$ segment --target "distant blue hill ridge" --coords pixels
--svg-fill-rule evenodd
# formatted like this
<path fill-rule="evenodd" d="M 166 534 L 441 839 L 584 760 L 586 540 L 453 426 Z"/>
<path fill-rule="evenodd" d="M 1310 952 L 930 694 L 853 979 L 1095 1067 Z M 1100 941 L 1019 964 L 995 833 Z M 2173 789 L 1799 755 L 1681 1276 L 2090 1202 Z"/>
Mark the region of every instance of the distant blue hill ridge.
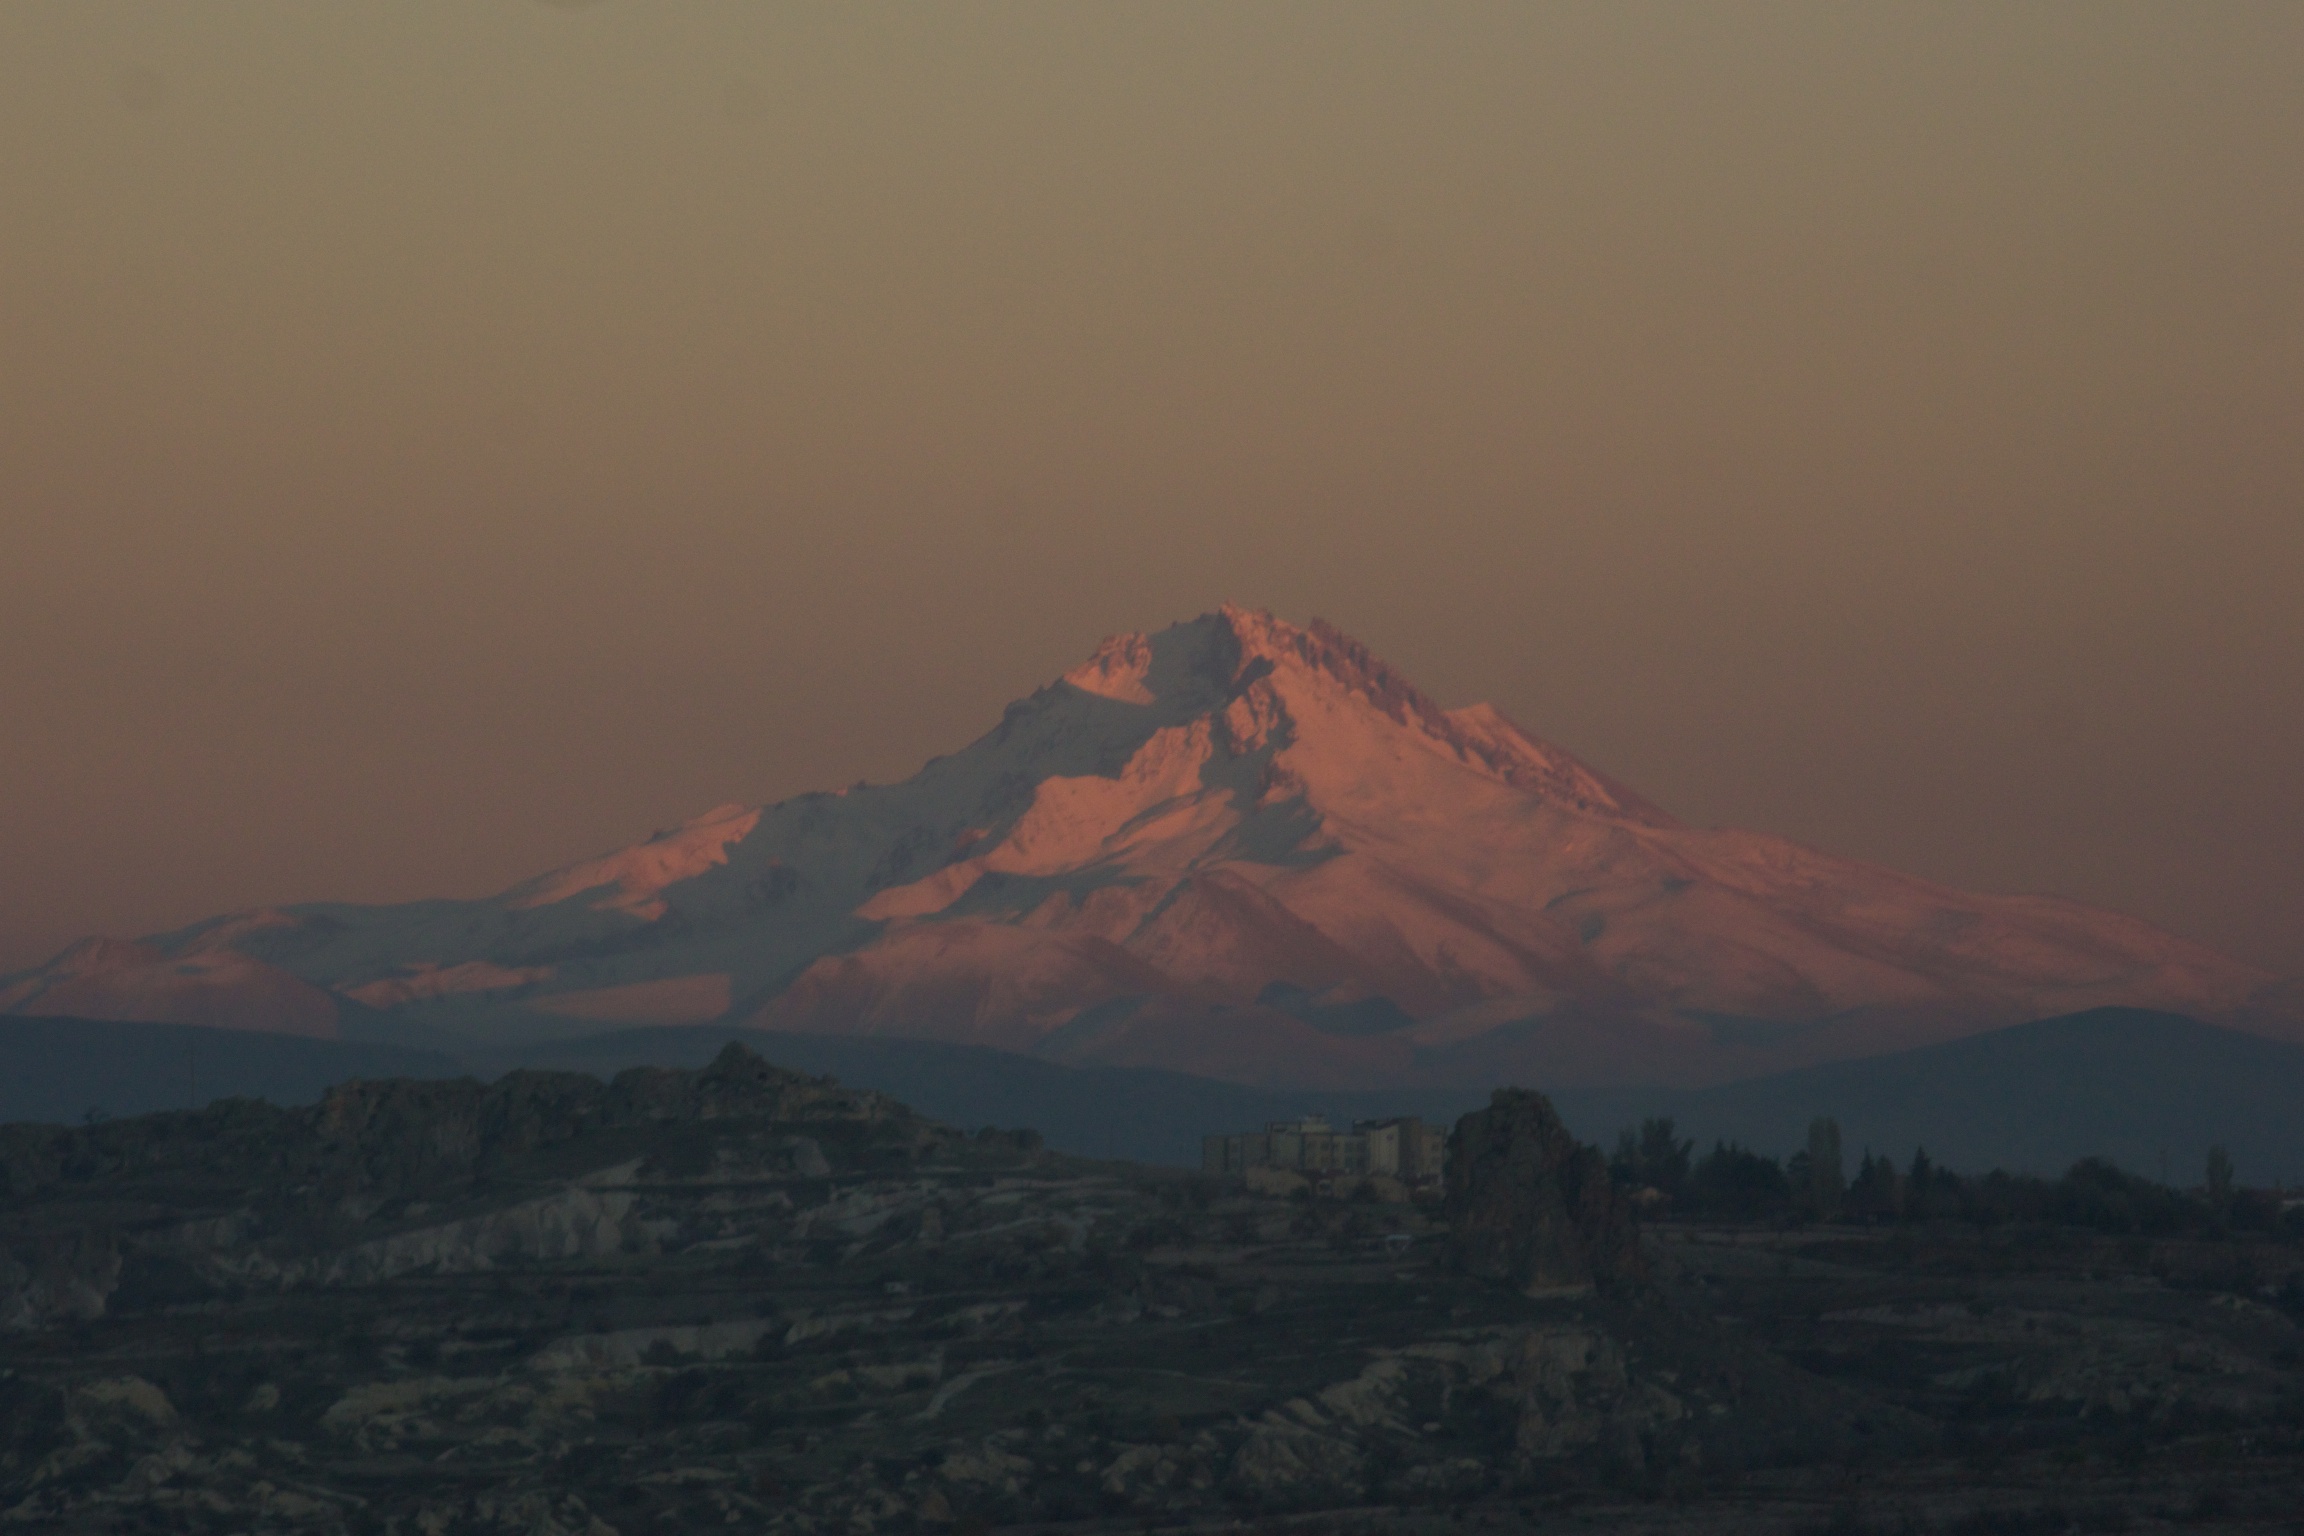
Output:
<path fill-rule="evenodd" d="M 72 1123 L 92 1108 L 118 1116 L 241 1094 L 298 1104 L 351 1077 L 495 1075 L 524 1066 L 606 1075 L 634 1065 L 697 1066 L 734 1040 L 782 1066 L 889 1093 L 935 1118 L 966 1127 L 1031 1127 L 1064 1152 L 1175 1165 L 1196 1165 L 1202 1136 L 1315 1112 L 1338 1122 L 1411 1113 L 1443 1125 L 1487 1100 L 1484 1090 L 1434 1089 L 1346 1092 L 1259 1089 L 1160 1070 L 1069 1067 L 986 1048 L 886 1038 L 779 1034 L 722 1025 L 635 1029 L 456 1058 L 437 1051 L 182 1026 L 0 1017 L 0 1119 Z M 2105 1156 L 2136 1173 L 2184 1185 L 2198 1181 L 2209 1146 L 2227 1146 L 2245 1183 L 2304 1183 L 2304 1048 L 2206 1025 L 2180 1015 L 2107 1007 L 1893 1055 L 1820 1066 L 1704 1089 L 1548 1089 L 1573 1132 L 1604 1147 L 1648 1116 L 1670 1116 L 1702 1148 L 1726 1139 L 1778 1156 L 1802 1146 L 1813 1117 L 1836 1118 L 1851 1163 L 1865 1148 L 1905 1161 L 1918 1146 L 1947 1168 L 2057 1173 L 2084 1156 Z"/>
<path fill-rule="evenodd" d="M 1816 1066 L 1702 1090 L 1571 1092 L 1559 1095 L 1563 1115 L 1578 1133 L 1595 1140 L 1648 1115 L 1669 1115 L 1702 1149 L 1723 1138 L 1780 1156 L 1802 1146 L 1810 1119 L 1825 1114 L 1837 1119 L 1851 1163 L 1866 1148 L 1903 1160 L 1923 1146 L 1934 1161 L 1958 1169 L 2059 1173 L 2083 1156 L 2104 1156 L 2133 1172 L 2183 1186 L 2199 1182 L 2209 1146 L 2225 1145 L 2243 1183 L 2304 1183 L 2304 1047 L 2207 1025 L 2179 1014 L 2101 1007 L 1892 1055 Z"/>
<path fill-rule="evenodd" d="M 331 1085 L 356 1078 L 459 1076 L 467 1069 L 445 1053 L 390 1045 L 185 1025 L 116 1022 L 57 1017 L 0 1016 L 0 1121 L 67 1123 L 197 1107 L 222 1098 L 253 1097 L 282 1104 L 313 1103 Z"/>

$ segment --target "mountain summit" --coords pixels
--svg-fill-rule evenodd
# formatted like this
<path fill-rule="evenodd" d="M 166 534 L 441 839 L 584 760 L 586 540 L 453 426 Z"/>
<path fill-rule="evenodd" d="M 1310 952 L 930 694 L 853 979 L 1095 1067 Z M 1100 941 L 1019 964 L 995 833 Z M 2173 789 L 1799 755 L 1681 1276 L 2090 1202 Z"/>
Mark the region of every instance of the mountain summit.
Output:
<path fill-rule="evenodd" d="M 1808 1062 L 1863 1056 L 2110 1003 L 2265 1026 L 2274 979 L 2123 916 L 2052 898 L 1969 895 L 1755 833 L 1692 828 L 1485 705 L 1445 710 L 1345 634 L 1230 606 L 1155 634 L 1116 635 L 1064 677 L 1011 706 L 992 732 L 901 783 L 715 810 L 640 844 L 539 877 L 492 899 L 383 906 L 311 905 L 230 916 L 134 946 L 80 947 L 38 972 L 0 982 L 0 1011 L 211 1019 L 236 979 L 246 1025 L 313 1032 L 314 1002 L 333 999 L 342 1032 L 454 1049 L 651 1023 L 743 1022 L 770 1031 L 879 1034 L 983 1044 L 1069 1062 L 1158 1066 L 1262 1084 L 1710 1082 Z"/>

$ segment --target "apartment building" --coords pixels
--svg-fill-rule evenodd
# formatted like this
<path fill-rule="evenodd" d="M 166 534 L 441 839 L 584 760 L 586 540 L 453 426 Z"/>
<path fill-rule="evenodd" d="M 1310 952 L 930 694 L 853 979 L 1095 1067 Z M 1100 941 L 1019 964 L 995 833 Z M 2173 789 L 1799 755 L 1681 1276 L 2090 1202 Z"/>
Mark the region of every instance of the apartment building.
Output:
<path fill-rule="evenodd" d="M 1239 1176 L 1254 1168 L 1282 1169 L 1318 1178 L 1380 1174 L 1414 1185 L 1438 1181 L 1444 1167 L 1446 1132 L 1413 1116 L 1355 1122 L 1349 1130 L 1336 1129 L 1321 1115 L 1309 1115 L 1293 1121 L 1269 1122 L 1262 1131 L 1205 1136 L 1203 1144 L 1203 1169 L 1208 1173 Z"/>

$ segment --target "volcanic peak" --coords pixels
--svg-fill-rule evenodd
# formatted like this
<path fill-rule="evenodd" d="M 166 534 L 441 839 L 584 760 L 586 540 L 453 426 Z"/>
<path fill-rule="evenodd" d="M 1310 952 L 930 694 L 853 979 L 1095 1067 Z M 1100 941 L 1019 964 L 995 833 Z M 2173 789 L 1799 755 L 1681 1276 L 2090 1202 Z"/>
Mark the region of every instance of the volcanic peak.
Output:
<path fill-rule="evenodd" d="M 1392 748 L 1409 745 L 1584 814 L 1660 829 L 1679 824 L 1648 801 L 1523 728 L 1488 703 L 1448 711 L 1355 638 L 1317 617 L 1300 627 L 1264 611 L 1228 603 L 1215 612 L 1153 634 L 1112 635 L 1061 680 L 1073 689 L 1128 704 L 1157 708 L 1165 724 L 1204 714 L 1216 716 L 1229 757 L 1287 748 L 1332 759 L 1364 755 L 1380 738 Z M 1267 780 L 1298 781 L 1284 764 L 1268 772 Z"/>
<path fill-rule="evenodd" d="M 1106 639 L 1083 664 L 1012 705 L 984 736 L 901 782 L 709 812 L 676 829 L 479 901 L 273 909 L 210 922 L 140 947 L 96 946 L 0 984 L 0 1010 L 332 1032 L 340 999 L 348 1027 L 379 1037 L 449 1046 L 711 1018 L 803 1032 L 873 1033 L 993 1043 L 1061 1060 L 1155 1066 L 1262 1082 L 1698 1081 L 1886 1050 L 2104 1003 L 2234 1019 L 2273 980 L 2119 915 L 2044 900 L 1959 893 L 1752 833 L 1692 830 L 1483 703 L 1448 711 L 1336 627 L 1229 605 L 1184 624 Z M 1357 1008 L 1374 998 L 1386 1026 L 1372 1031 Z M 2294 1030 L 2279 1007 L 2251 1027 Z"/>

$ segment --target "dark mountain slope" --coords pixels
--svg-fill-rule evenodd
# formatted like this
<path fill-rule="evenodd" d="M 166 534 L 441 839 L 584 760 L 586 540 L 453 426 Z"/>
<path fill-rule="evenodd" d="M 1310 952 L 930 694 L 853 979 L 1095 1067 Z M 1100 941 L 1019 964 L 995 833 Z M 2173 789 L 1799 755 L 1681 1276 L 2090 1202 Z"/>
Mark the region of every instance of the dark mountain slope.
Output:
<path fill-rule="evenodd" d="M 2183 1184 L 2198 1180 L 2208 1147 L 2226 1145 L 2245 1183 L 2304 1181 L 2304 1047 L 2207 1025 L 2176 1014 L 2102 1007 L 1889 1056 L 1823 1065 L 1693 1092 L 1627 1090 L 1560 1094 L 1560 1110 L 1579 1134 L 1598 1139 L 1649 1114 L 1670 1114 L 1703 1148 L 1723 1137 L 1781 1155 L 1804 1144 L 1807 1125 L 1818 1114 L 1837 1118 L 1851 1159 L 1865 1147 L 1904 1159 L 1922 1145 L 1937 1162 L 1958 1168 L 2059 1172 L 2083 1156 L 2106 1156 L 2133 1171 Z"/>
<path fill-rule="evenodd" d="M 333 1085 L 353 1078 L 458 1076 L 465 1070 L 454 1058 L 436 1052 L 386 1044 L 300 1037 L 264 1031 L 52 1017 L 0 1017 L 0 1121 L 79 1122 L 92 1110 L 109 1117 L 202 1106 L 223 1098 L 262 1098 L 282 1105 L 310 1103 Z"/>

